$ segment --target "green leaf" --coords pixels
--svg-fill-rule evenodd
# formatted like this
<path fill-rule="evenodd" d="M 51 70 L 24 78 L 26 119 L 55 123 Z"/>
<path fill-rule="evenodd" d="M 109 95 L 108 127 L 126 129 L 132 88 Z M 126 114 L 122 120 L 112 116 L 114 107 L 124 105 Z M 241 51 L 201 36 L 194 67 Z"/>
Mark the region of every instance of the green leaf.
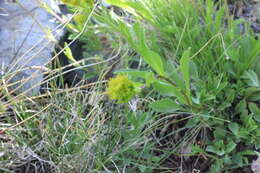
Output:
<path fill-rule="evenodd" d="M 204 151 L 201 147 L 200 149 L 200 146 L 196 145 L 192 145 L 192 154 L 204 153 Z"/>
<path fill-rule="evenodd" d="M 239 153 L 238 153 L 232 156 L 233 163 L 234 162 L 236 164 L 241 167 L 243 166 L 243 156 Z"/>
<path fill-rule="evenodd" d="M 153 85 L 156 91 L 158 91 L 161 95 L 166 96 L 176 96 L 176 89 L 171 85 L 165 82 L 159 80 L 155 80 L 157 81 L 154 81 Z"/>
<path fill-rule="evenodd" d="M 140 78 L 145 79 L 147 85 L 149 85 L 155 81 L 154 77 L 154 73 L 152 72 L 145 71 L 141 71 L 136 69 L 121 69 L 123 70 L 119 70 L 114 73 L 118 74 L 116 73 L 122 74 L 126 74 L 134 78 Z"/>
<path fill-rule="evenodd" d="M 239 133 L 239 137 L 242 138 L 248 139 L 249 133 L 247 129 L 245 128 L 240 128 Z"/>
<path fill-rule="evenodd" d="M 260 140 L 256 141 L 255 142 L 255 146 L 256 150 L 259 150 L 260 148 Z M 259 157 L 260 157 L 260 156 L 259 155 Z"/>
<path fill-rule="evenodd" d="M 260 99 L 260 92 L 255 92 L 257 93 L 250 95 L 252 96 L 247 97 L 247 100 L 250 101 L 259 101 Z"/>
<path fill-rule="evenodd" d="M 245 89 L 244 88 L 243 92 L 246 97 L 250 97 L 251 95 L 255 95 L 256 93 L 260 93 L 260 88 L 258 87 L 250 87 Z"/>
<path fill-rule="evenodd" d="M 189 66 L 189 71 L 192 79 L 195 80 L 199 79 L 199 75 L 198 68 L 195 62 L 191 60 L 190 59 Z"/>
<path fill-rule="evenodd" d="M 241 100 L 236 106 L 235 109 L 236 113 L 241 113 L 245 110 L 247 109 L 247 105 L 245 99 Z"/>
<path fill-rule="evenodd" d="M 117 6 L 123 8 L 129 12 L 130 13 L 136 16 L 139 15 L 142 17 L 143 17 L 147 20 L 151 21 L 152 20 L 152 16 L 146 8 L 139 2 L 134 2 L 122 0 L 106 0 L 106 2 L 112 5 Z"/>
<path fill-rule="evenodd" d="M 68 59 L 74 63 L 77 62 L 74 58 L 71 50 L 67 43 L 65 41 L 65 48 L 64 53 Z"/>
<path fill-rule="evenodd" d="M 239 125 L 236 123 L 230 123 L 228 126 L 228 127 L 232 132 L 235 136 L 237 136 L 239 132 Z"/>
<path fill-rule="evenodd" d="M 217 173 L 221 172 L 221 168 L 223 167 L 223 160 L 219 159 L 218 159 L 211 165 L 210 170 L 210 172 L 208 173 Z"/>
<path fill-rule="evenodd" d="M 150 65 L 153 69 L 154 70 L 160 75 L 162 76 L 166 76 L 165 75 L 163 64 L 163 60 L 160 55 L 155 52 L 151 50 L 147 49 L 148 50 L 143 50 L 140 52 L 145 62 Z"/>
<path fill-rule="evenodd" d="M 200 121 L 199 117 L 195 116 L 196 117 L 191 117 L 185 125 L 185 128 L 192 128 L 198 125 Z"/>
<path fill-rule="evenodd" d="M 221 149 L 211 145 L 209 146 L 207 146 L 206 150 L 207 152 L 211 152 L 216 154 L 220 156 L 223 156 L 225 153 L 224 149 Z"/>
<path fill-rule="evenodd" d="M 190 77 L 189 70 L 190 54 L 190 49 L 189 49 L 184 52 L 182 57 L 180 61 L 180 69 L 182 73 L 185 83 L 186 91 L 189 97 L 189 99 L 191 98 L 190 95 Z"/>
<path fill-rule="evenodd" d="M 167 98 L 157 101 L 154 102 L 149 105 L 152 109 L 158 112 L 167 113 L 172 113 L 177 111 L 181 109 L 180 105 L 179 105 L 175 102 L 172 100 L 168 98 Z"/>
<path fill-rule="evenodd" d="M 214 131 L 214 137 L 217 139 L 224 139 L 226 136 L 226 132 L 225 128 L 216 128 Z"/>
<path fill-rule="evenodd" d="M 232 141 L 228 143 L 226 147 L 226 153 L 229 153 L 235 149 L 237 144 Z"/>
<path fill-rule="evenodd" d="M 258 77 L 256 73 L 252 70 L 250 70 L 246 71 L 243 75 L 242 78 L 246 79 L 248 85 L 254 87 L 260 87 L 260 85 Z"/>
<path fill-rule="evenodd" d="M 144 29 L 139 23 L 136 23 L 133 28 L 137 38 L 139 38 L 136 40 L 131 42 L 134 42 L 131 44 L 136 50 L 138 52 L 142 55 L 141 56 L 148 65 L 150 65 L 153 70 L 157 73 L 162 76 L 165 76 L 164 65 L 163 59 L 159 54 L 154 51 L 150 50 L 146 44 L 145 30 Z M 132 38 L 128 38 L 129 41 Z"/>
<path fill-rule="evenodd" d="M 142 27 L 140 23 L 135 23 L 133 27 L 133 30 L 135 34 L 138 39 L 136 40 L 135 41 L 136 47 L 137 45 L 136 50 L 139 52 L 145 51 L 149 50 L 149 49 L 146 43 L 146 39 L 145 30 L 143 26 Z"/>
<path fill-rule="evenodd" d="M 166 82 L 159 80 L 158 80 L 153 83 L 154 88 L 162 95 L 167 96 L 173 96 L 177 97 L 178 101 L 182 104 L 187 104 L 186 100 L 185 99 L 185 98 L 181 92 L 181 89 L 177 87 L 175 87 L 172 85 Z"/>
<path fill-rule="evenodd" d="M 250 87 L 243 90 L 244 97 L 245 95 L 246 99 L 246 100 L 251 101 L 259 101 L 260 99 L 260 87 Z"/>
<path fill-rule="evenodd" d="M 249 103 L 249 108 L 252 113 L 253 113 L 253 117 L 256 121 L 260 123 L 260 110 L 256 104 L 254 103 Z"/>

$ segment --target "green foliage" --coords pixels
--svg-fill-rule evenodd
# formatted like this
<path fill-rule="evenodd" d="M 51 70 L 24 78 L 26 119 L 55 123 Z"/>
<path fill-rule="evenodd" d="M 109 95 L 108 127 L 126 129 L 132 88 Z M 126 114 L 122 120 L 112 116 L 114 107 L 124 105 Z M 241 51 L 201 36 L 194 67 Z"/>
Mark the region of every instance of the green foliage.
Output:
<path fill-rule="evenodd" d="M 53 160 L 61 166 L 61 170 L 95 172 L 159 172 L 164 169 L 168 159 L 188 157 L 207 158 L 208 166 L 207 171 L 212 173 L 229 172 L 234 169 L 250 165 L 260 147 L 260 84 L 259 79 L 260 41 L 251 30 L 248 23 L 243 20 L 235 20 L 230 15 L 226 1 L 198 0 L 194 1 L 188 0 L 159 0 L 105 0 L 124 12 L 120 15 L 101 7 L 97 8 L 93 1 L 63 0 L 69 7 L 71 12 L 75 13 L 74 22 L 68 25 L 72 39 L 76 38 L 86 43 L 93 43 L 85 49 L 84 55 L 88 56 L 91 50 L 95 51 L 103 49 L 100 42 L 97 38 L 98 33 L 105 33 L 113 42 L 114 48 L 125 50 L 130 47 L 134 55 L 122 56 L 124 64 L 121 69 L 115 72 L 118 76 L 109 80 L 107 94 L 113 99 L 130 104 L 115 105 L 102 97 L 104 87 L 98 85 L 90 94 L 97 93 L 99 100 L 91 104 L 92 97 L 85 98 L 81 92 L 74 96 L 67 93 L 61 96 L 54 92 L 51 96 L 53 107 L 37 120 L 23 123 L 24 128 L 37 129 L 38 123 L 44 126 L 43 131 L 32 130 L 25 133 L 11 133 L 22 145 L 29 145 L 36 144 L 41 138 L 46 144 L 44 150 L 51 154 Z M 18 114 L 21 120 L 25 120 L 32 115 L 20 106 Z M 76 62 L 69 48 L 65 48 L 65 53 L 71 62 Z M 128 62 L 139 57 L 138 65 L 133 68 Z M 183 152 L 184 145 L 190 147 L 191 151 Z M 244 31 L 241 31 L 238 25 L 244 25 Z M 85 110 L 89 103 L 93 108 Z M 106 70 L 107 66 L 102 66 L 101 71 Z"/>
<path fill-rule="evenodd" d="M 259 61 L 260 45 L 260 41 L 255 38 L 246 21 L 240 20 L 234 20 L 229 16 L 226 2 L 219 1 L 217 4 L 210 0 L 205 1 L 199 0 L 192 3 L 187 0 L 171 0 L 166 2 L 156 0 L 134 1 L 127 1 L 115 0 L 108 3 L 122 8 L 133 15 L 135 21 L 131 23 L 119 18 L 114 18 L 107 14 L 101 17 L 96 17 L 99 21 L 106 24 L 103 29 L 112 33 L 119 33 L 122 37 L 140 56 L 150 68 L 138 73 L 133 73 L 132 70 L 120 70 L 139 81 L 141 77 L 145 81 L 147 86 L 152 85 L 155 90 L 163 98 L 152 103 L 149 106 L 158 112 L 170 113 L 187 112 L 194 115 L 189 122 L 194 121 L 194 125 L 186 127 L 198 126 L 201 122 L 205 123 L 205 128 L 210 126 L 214 135 L 213 142 L 208 141 L 204 148 L 204 152 L 216 154 L 214 163 L 211 168 L 211 172 L 220 172 L 228 168 L 238 167 L 248 164 L 248 160 L 245 154 L 238 154 L 237 145 L 246 145 L 242 150 L 250 150 L 251 153 L 258 148 L 260 139 L 259 134 L 259 108 L 257 103 L 259 100 L 259 80 L 257 74 L 254 72 L 255 68 L 254 64 Z M 246 32 L 242 33 L 239 29 L 238 24 L 243 24 Z M 209 115 L 209 118 L 198 118 L 197 114 Z M 234 157 L 236 161 L 232 161 Z"/>

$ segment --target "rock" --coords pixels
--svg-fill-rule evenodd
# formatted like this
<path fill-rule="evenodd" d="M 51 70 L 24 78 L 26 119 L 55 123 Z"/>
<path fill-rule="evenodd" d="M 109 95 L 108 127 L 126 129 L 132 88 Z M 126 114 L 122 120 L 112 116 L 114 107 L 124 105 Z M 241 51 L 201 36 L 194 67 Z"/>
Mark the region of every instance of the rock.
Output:
<path fill-rule="evenodd" d="M 259 22 L 260 20 L 260 0 L 255 0 L 255 4 L 253 4 L 253 10 L 257 21 Z"/>
<path fill-rule="evenodd" d="M 45 10 L 42 5 L 44 4 L 49 6 L 53 11 L 58 13 L 58 2 L 54 0 L 13 0 L 0 0 L 0 70 L 8 84 L 17 83 L 9 88 L 16 94 L 24 94 L 29 96 L 39 94 L 40 84 L 43 80 L 44 72 L 47 63 L 49 63 L 52 57 L 52 53 L 56 42 L 62 35 L 62 31 L 52 15 Z"/>
<path fill-rule="evenodd" d="M 260 173 L 260 157 L 258 157 L 258 159 L 253 162 L 251 166 L 251 170 L 255 173 Z"/>

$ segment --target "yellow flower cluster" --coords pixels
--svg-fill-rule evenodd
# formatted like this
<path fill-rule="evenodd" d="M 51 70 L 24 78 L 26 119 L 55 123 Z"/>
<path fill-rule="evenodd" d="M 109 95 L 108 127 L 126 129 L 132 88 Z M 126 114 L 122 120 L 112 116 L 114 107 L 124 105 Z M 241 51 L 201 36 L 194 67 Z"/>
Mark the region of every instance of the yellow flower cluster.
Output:
<path fill-rule="evenodd" d="M 110 79 L 108 83 L 108 88 L 107 93 L 110 99 L 119 101 L 117 102 L 119 103 L 125 103 L 131 100 L 136 93 L 134 83 L 128 79 L 125 75 L 118 75 L 117 77 L 113 78 Z"/>

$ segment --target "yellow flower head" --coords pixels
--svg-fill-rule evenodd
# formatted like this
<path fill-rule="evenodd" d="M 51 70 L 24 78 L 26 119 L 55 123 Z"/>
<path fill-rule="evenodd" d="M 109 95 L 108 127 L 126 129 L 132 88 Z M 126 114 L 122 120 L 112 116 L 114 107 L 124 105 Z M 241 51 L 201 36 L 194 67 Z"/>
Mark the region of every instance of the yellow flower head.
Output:
<path fill-rule="evenodd" d="M 125 75 L 118 75 L 118 76 L 109 80 L 108 85 L 107 93 L 110 99 L 114 100 L 118 100 L 118 103 L 125 103 L 131 100 L 136 93 L 134 83 L 128 79 Z"/>

